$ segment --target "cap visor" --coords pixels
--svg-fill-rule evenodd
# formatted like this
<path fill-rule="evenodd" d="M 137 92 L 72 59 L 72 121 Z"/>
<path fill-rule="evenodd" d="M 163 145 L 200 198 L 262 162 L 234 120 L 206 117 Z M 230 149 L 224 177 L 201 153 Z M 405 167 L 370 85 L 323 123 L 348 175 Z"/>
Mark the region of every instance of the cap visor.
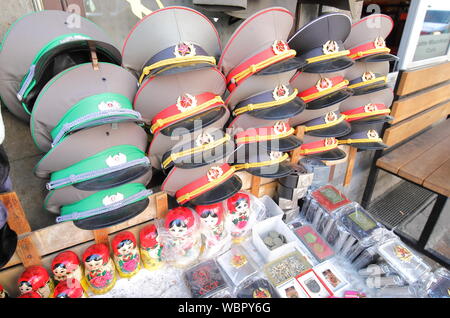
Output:
<path fill-rule="evenodd" d="M 278 139 L 270 140 L 266 142 L 260 142 L 261 146 L 265 149 L 270 151 L 274 151 L 285 152 L 293 150 L 301 146 L 302 145 L 302 141 L 298 138 L 295 136 L 289 136 L 287 137 Z"/>
<path fill-rule="evenodd" d="M 293 168 L 289 163 L 283 162 L 276 165 L 267 166 L 265 167 L 254 168 L 244 169 L 248 172 L 253 175 L 265 178 L 281 178 L 286 176 L 292 173 L 293 169 Z"/>
<path fill-rule="evenodd" d="M 81 229 L 88 230 L 92 230 L 99 229 L 115 225 L 126 221 L 140 214 L 146 209 L 149 204 L 149 198 L 144 199 L 120 208 L 115 210 L 110 211 L 103 214 L 80 220 L 73 221 L 74 225 Z"/>
<path fill-rule="evenodd" d="M 175 123 L 161 130 L 161 133 L 167 136 L 179 136 L 191 133 L 196 130 L 208 126 L 217 121 L 225 115 L 226 110 L 223 106 L 219 106 L 181 121 Z M 198 126 L 200 122 L 201 126 Z"/>
<path fill-rule="evenodd" d="M 278 106 L 265 109 L 249 111 L 248 114 L 254 117 L 267 120 L 281 120 L 289 118 L 294 116 L 300 113 L 305 109 L 306 105 L 301 99 L 296 97 L 294 100 Z"/>
<path fill-rule="evenodd" d="M 353 95 L 353 90 L 347 89 L 343 89 L 338 91 L 337 91 L 319 98 L 312 101 L 308 102 L 306 108 L 310 110 L 315 110 L 331 106 L 335 104 L 343 101 L 349 97 Z"/>
<path fill-rule="evenodd" d="M 151 171 L 151 165 L 140 164 L 140 165 L 133 166 L 126 169 L 122 170 L 89 180 L 74 184 L 73 185 L 76 189 L 86 191 L 94 191 L 107 189 L 118 186 L 122 185 L 138 178 Z"/>
<path fill-rule="evenodd" d="M 378 62 L 393 61 L 397 61 L 400 59 L 396 56 L 391 54 L 374 54 L 376 55 L 372 55 L 361 58 L 356 61 L 365 62 Z"/>
<path fill-rule="evenodd" d="M 346 69 L 352 66 L 355 62 L 351 59 L 345 56 L 337 58 L 320 62 L 312 63 L 307 65 L 303 68 L 303 72 L 310 73 L 326 73 L 335 72 Z"/>
<path fill-rule="evenodd" d="M 338 124 L 330 127 L 316 130 L 312 131 L 307 131 L 306 133 L 311 136 L 320 137 L 340 137 L 349 134 L 351 131 L 351 127 L 349 123 L 345 121 L 343 121 Z"/>
<path fill-rule="evenodd" d="M 382 115 L 384 116 L 374 116 L 360 119 L 353 121 L 350 122 L 352 126 L 353 125 L 359 125 L 372 124 L 376 124 L 381 123 L 388 122 L 394 119 L 394 117 L 386 115 Z"/>
<path fill-rule="evenodd" d="M 379 91 L 387 88 L 388 87 L 387 83 L 383 82 L 379 83 L 366 86 L 363 86 L 358 88 L 354 88 L 353 91 L 355 96 L 363 95 Z"/>
<path fill-rule="evenodd" d="M 242 187 L 242 181 L 238 176 L 234 175 L 232 177 L 214 188 L 203 194 L 189 201 L 192 205 L 208 205 L 216 203 L 223 201 L 232 196 L 239 191 Z"/>
<path fill-rule="evenodd" d="M 289 71 L 296 70 L 305 67 L 307 64 L 305 60 L 295 57 L 294 58 L 288 59 L 272 65 L 264 69 L 257 73 L 257 75 L 269 75 L 283 73 Z"/>
<path fill-rule="evenodd" d="M 8 224 L 5 224 L 0 230 L 0 268 L 1 268 L 7 264 L 12 257 L 16 249 L 17 243 L 17 234 L 11 229 L 10 228 Z"/>
<path fill-rule="evenodd" d="M 363 150 L 379 150 L 384 149 L 389 147 L 385 144 L 381 142 L 369 142 L 367 143 L 354 143 L 346 144 L 358 149 Z"/>
<path fill-rule="evenodd" d="M 307 155 L 305 156 L 315 158 L 320 160 L 331 161 L 343 159 L 346 157 L 346 153 L 342 150 L 338 148 L 337 148 L 323 152 L 312 154 Z"/>

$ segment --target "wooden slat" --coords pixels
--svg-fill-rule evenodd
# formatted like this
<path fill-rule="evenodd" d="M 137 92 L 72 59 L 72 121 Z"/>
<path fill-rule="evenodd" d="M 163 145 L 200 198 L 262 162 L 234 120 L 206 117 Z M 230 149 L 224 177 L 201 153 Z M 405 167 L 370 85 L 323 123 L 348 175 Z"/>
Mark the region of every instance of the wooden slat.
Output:
<path fill-rule="evenodd" d="M 95 242 L 98 244 L 105 244 L 108 242 L 109 228 L 103 228 L 105 229 L 101 229 L 95 230 L 93 231 Z"/>
<path fill-rule="evenodd" d="M 421 69 L 404 72 L 401 77 L 396 94 L 402 96 L 412 93 L 425 88 L 441 83 L 450 79 L 450 62 L 439 64 L 434 66 Z"/>
<path fill-rule="evenodd" d="M 434 123 L 447 116 L 447 110 L 450 103 L 446 103 L 434 107 L 424 112 L 406 120 L 398 124 L 388 128 L 384 133 L 383 140 L 384 138 L 384 143 L 390 146 L 394 145 L 402 141 L 426 128 L 430 126 Z"/>
<path fill-rule="evenodd" d="M 243 186 L 242 184 L 242 189 L 249 190 L 251 189 L 252 185 L 252 175 L 245 171 L 238 171 L 240 172 L 236 172 L 236 175 L 241 179 Z M 261 178 L 260 184 L 262 185 L 270 183 L 274 181 L 276 179 L 270 178 Z"/>
<path fill-rule="evenodd" d="M 356 147 L 350 147 L 349 155 L 348 156 L 348 161 L 345 176 L 343 184 L 344 187 L 350 184 L 353 172 L 354 166 L 356 161 L 357 149 Z"/>
<path fill-rule="evenodd" d="M 28 236 L 31 231 L 31 228 L 28 222 L 23 209 L 16 193 L 14 192 L 1 194 L 0 199 L 4 204 L 8 212 L 8 224 L 12 230 L 14 230 L 18 236 L 18 240 L 16 250 L 16 254 L 18 258 L 26 267 L 41 264 L 41 257 L 31 237 Z"/>
<path fill-rule="evenodd" d="M 418 156 L 412 161 L 408 163 L 399 169 L 398 175 L 417 184 L 422 185 L 424 180 L 429 176 L 444 163 L 450 158 L 450 138 L 447 138 L 436 144 L 425 152 Z"/>
<path fill-rule="evenodd" d="M 428 90 L 419 93 L 396 101 L 393 103 L 391 115 L 395 118 L 394 119 L 391 124 L 395 124 L 412 116 L 428 109 L 436 105 L 449 100 L 450 98 L 450 82 L 446 82 L 446 84 L 437 86 L 438 87 Z"/>
<path fill-rule="evenodd" d="M 450 120 L 446 120 L 429 130 L 380 158 L 376 163 L 378 167 L 396 174 L 400 168 L 425 152 L 436 144 L 445 139 L 450 137 Z"/>
<path fill-rule="evenodd" d="M 253 175 L 252 178 L 252 182 L 250 191 L 253 195 L 258 196 L 259 196 L 260 189 L 261 183 L 261 177 Z"/>
<path fill-rule="evenodd" d="M 450 197 L 450 159 L 449 159 L 424 180 L 423 185 L 424 187 L 448 197 Z"/>

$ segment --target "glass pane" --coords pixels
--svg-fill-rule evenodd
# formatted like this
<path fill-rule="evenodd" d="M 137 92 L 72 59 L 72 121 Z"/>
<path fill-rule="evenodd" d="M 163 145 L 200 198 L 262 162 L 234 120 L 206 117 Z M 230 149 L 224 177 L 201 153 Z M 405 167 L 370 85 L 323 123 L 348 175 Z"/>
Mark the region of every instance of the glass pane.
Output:
<path fill-rule="evenodd" d="M 419 39 L 418 45 L 416 49 L 413 61 L 417 61 L 447 55 L 450 41 L 450 10 L 428 10 L 426 14 Z"/>

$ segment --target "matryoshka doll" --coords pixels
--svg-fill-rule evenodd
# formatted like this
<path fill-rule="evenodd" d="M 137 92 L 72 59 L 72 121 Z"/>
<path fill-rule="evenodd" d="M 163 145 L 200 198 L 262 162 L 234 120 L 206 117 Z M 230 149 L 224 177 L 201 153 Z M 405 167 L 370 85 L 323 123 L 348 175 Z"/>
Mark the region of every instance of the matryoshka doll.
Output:
<path fill-rule="evenodd" d="M 116 266 L 118 272 L 121 277 L 129 278 L 137 274 L 140 269 L 140 256 L 137 245 L 135 236 L 129 231 L 125 231 L 118 234 L 113 238 L 112 242 L 112 246 L 114 254 L 114 259 Z"/>
<path fill-rule="evenodd" d="M 59 282 L 55 288 L 54 293 L 54 298 L 84 298 L 86 297 L 83 289 L 80 283 L 77 279 L 73 278 L 69 278 L 65 280 L 60 282 Z"/>
<path fill-rule="evenodd" d="M 36 292 L 32 291 L 21 295 L 18 297 L 16 298 L 42 298 L 40 294 Z"/>
<path fill-rule="evenodd" d="M 227 206 L 229 214 L 230 221 L 231 235 L 235 243 L 241 242 L 249 229 L 249 221 L 251 213 L 251 200 L 250 195 L 243 192 L 238 192 L 233 196 L 227 199 Z"/>
<path fill-rule="evenodd" d="M 140 232 L 140 250 L 142 258 L 142 262 L 145 268 L 149 270 L 156 270 L 160 268 L 164 264 L 161 258 L 161 254 L 163 246 L 160 242 L 160 238 L 157 228 L 155 224 L 151 224 L 144 227 Z"/>
<path fill-rule="evenodd" d="M 0 285 L 0 298 L 9 298 L 8 292 L 4 289 L 2 285 Z"/>
<path fill-rule="evenodd" d="M 198 228 L 199 226 L 195 213 L 191 209 L 184 207 L 178 207 L 169 211 L 165 219 L 164 226 L 168 233 L 167 242 L 165 240 L 163 254 L 166 260 L 174 266 L 184 267 L 193 263 L 200 256 L 201 240 L 200 232 Z"/>
<path fill-rule="evenodd" d="M 19 290 L 22 295 L 32 291 L 37 293 L 43 298 L 48 298 L 52 296 L 54 288 L 53 282 L 48 273 L 46 269 L 41 266 L 31 266 L 26 268 L 18 280 L 18 284 Z"/>
<path fill-rule="evenodd" d="M 98 294 L 103 294 L 108 292 L 114 287 L 116 280 L 115 266 L 109 255 L 109 248 L 104 244 L 94 244 L 87 248 L 83 255 L 83 259 L 85 270 L 85 277 L 93 293 Z"/>
<path fill-rule="evenodd" d="M 51 267 L 54 276 L 53 277 L 56 283 L 63 281 L 69 278 L 74 278 L 80 282 L 82 281 L 83 277 L 82 271 L 79 260 L 78 255 L 71 251 L 66 251 L 61 253 L 60 253 L 53 259 Z"/>
<path fill-rule="evenodd" d="M 226 242 L 227 233 L 225 229 L 225 210 L 222 202 L 211 205 L 197 206 L 196 205 L 195 209 L 200 218 L 201 228 L 201 232 L 205 237 L 205 242 L 206 248 L 202 256 L 208 257 L 212 254 L 214 254 L 224 247 Z"/>

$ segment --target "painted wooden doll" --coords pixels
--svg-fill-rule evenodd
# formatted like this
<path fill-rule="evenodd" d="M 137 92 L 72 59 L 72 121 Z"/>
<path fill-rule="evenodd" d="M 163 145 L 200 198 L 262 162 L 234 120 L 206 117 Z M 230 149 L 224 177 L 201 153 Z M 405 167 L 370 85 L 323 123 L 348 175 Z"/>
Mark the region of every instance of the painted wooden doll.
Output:
<path fill-rule="evenodd" d="M 201 239 L 197 217 L 191 209 L 184 207 L 178 207 L 169 211 L 165 219 L 164 227 L 168 233 L 167 238 L 164 242 L 164 247 L 163 254 L 166 260 L 172 264 L 173 266 L 184 267 L 189 265 L 196 261 L 200 254 L 201 243 Z"/>
<path fill-rule="evenodd" d="M 59 282 L 55 288 L 54 293 L 54 298 L 86 298 L 85 293 L 82 287 L 80 282 L 77 279 L 73 278 L 67 278 L 67 279 Z"/>
<path fill-rule="evenodd" d="M 36 292 L 32 291 L 28 292 L 24 294 L 23 294 L 16 298 L 42 298 L 40 294 Z"/>
<path fill-rule="evenodd" d="M 70 251 L 65 251 L 60 253 L 53 259 L 51 267 L 52 268 L 53 276 L 55 283 L 63 281 L 69 278 L 74 278 L 80 282 L 82 281 L 83 277 L 82 269 L 80 263 L 78 256 L 74 252 Z"/>
<path fill-rule="evenodd" d="M 31 266 L 26 268 L 18 280 L 18 285 L 20 294 L 25 294 L 29 292 L 36 292 L 43 298 L 48 298 L 52 296 L 54 287 L 53 282 L 48 273 L 46 269 L 41 266 Z"/>
<path fill-rule="evenodd" d="M 224 208 L 222 203 L 218 203 L 216 204 L 200 206 L 196 206 L 195 209 L 200 218 L 201 223 L 202 227 L 202 231 L 208 239 L 208 245 L 213 245 L 217 242 L 225 238 L 226 234 L 224 223 L 224 219 L 225 213 Z"/>
<path fill-rule="evenodd" d="M 83 255 L 83 258 L 85 270 L 85 277 L 93 293 L 98 294 L 103 294 L 108 292 L 114 287 L 116 280 L 115 266 L 110 257 L 108 247 L 104 244 L 94 244 L 87 248 Z"/>
<path fill-rule="evenodd" d="M 142 262 L 145 268 L 149 270 L 156 270 L 162 267 L 164 263 L 163 263 L 161 258 L 161 254 L 163 247 L 159 240 L 161 240 L 156 226 L 153 223 L 144 227 L 140 232 L 140 250 L 142 258 Z"/>
<path fill-rule="evenodd" d="M 244 236 L 249 230 L 249 221 L 251 213 L 251 199 L 249 195 L 243 192 L 238 192 L 233 196 L 227 199 L 227 206 L 229 214 L 231 224 L 230 228 L 231 234 L 235 243 L 239 242 L 243 240 Z"/>
<path fill-rule="evenodd" d="M 0 298 L 9 298 L 9 296 L 8 292 L 4 289 L 2 285 L 0 285 Z"/>
<path fill-rule="evenodd" d="M 129 278 L 133 276 L 139 272 L 140 268 L 140 256 L 135 237 L 130 231 L 125 231 L 118 234 L 113 238 L 112 242 L 112 246 L 114 254 L 114 259 L 117 271 L 121 277 Z"/>

